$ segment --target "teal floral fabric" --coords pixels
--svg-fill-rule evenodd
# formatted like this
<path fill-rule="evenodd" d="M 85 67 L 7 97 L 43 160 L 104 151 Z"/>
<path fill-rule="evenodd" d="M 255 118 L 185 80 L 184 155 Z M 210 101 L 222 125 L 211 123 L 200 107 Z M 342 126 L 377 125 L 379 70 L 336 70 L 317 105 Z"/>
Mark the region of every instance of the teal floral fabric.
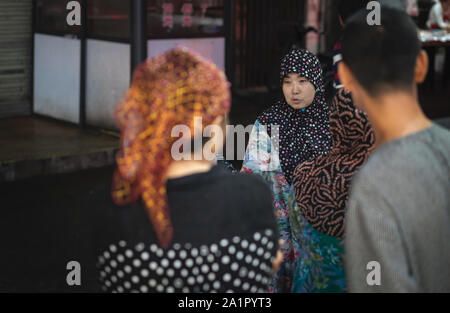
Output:
<path fill-rule="evenodd" d="M 296 203 L 289 205 L 293 208 L 290 212 L 290 222 L 292 233 L 292 238 L 299 250 L 298 251 L 297 263 L 295 267 L 291 292 L 300 293 L 308 293 L 317 292 L 334 293 L 347 292 L 346 279 L 344 270 L 343 257 L 344 251 L 342 239 L 337 237 L 329 236 L 317 230 L 309 224 L 307 220 L 298 210 Z"/>
<path fill-rule="evenodd" d="M 276 293 L 299 292 L 340 292 L 345 291 L 345 279 L 342 255 L 343 251 L 342 240 L 338 238 L 328 236 L 314 229 L 301 214 L 294 213 L 299 211 L 296 203 L 293 185 L 287 182 L 280 165 L 279 156 L 275 138 L 270 138 L 266 127 L 257 120 L 254 125 L 248 145 L 241 172 L 256 174 L 264 178 L 273 191 L 273 200 L 274 214 L 278 223 L 280 237 L 285 243 L 280 247 L 283 255 L 283 262 L 279 269 L 272 278 L 268 291 Z"/>
<path fill-rule="evenodd" d="M 274 276 L 269 287 L 269 292 L 290 292 L 292 285 L 292 280 L 296 263 L 294 243 L 292 240 L 292 233 L 290 227 L 289 209 L 288 204 L 295 203 L 295 196 L 282 171 L 279 160 L 276 145 L 272 143 L 271 139 L 267 131 L 266 125 L 261 125 L 259 121 L 256 121 L 252 131 L 241 171 L 242 172 L 256 174 L 262 177 L 270 186 L 273 192 L 273 200 L 274 214 L 276 218 L 279 230 L 280 237 L 284 242 L 280 248 L 283 255 L 283 262 L 278 271 Z"/>

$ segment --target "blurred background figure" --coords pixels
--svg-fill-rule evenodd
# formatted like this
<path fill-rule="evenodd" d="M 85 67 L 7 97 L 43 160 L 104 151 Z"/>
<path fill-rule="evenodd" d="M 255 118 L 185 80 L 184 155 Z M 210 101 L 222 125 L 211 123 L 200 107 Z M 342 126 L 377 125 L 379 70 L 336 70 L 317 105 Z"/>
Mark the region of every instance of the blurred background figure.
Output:
<path fill-rule="evenodd" d="M 434 3 L 430 11 L 427 23 L 427 27 L 431 29 L 441 29 L 446 31 L 450 31 L 450 25 L 448 22 L 450 19 L 450 15 L 448 15 L 450 7 L 450 0 L 434 0 Z"/>
<path fill-rule="evenodd" d="M 345 27 L 345 21 L 352 15 L 358 11 L 366 8 L 369 1 L 367 0 L 340 0 L 337 7 L 338 13 L 339 22 L 341 27 Z M 333 48 L 333 64 L 334 82 L 333 87 L 334 85 L 335 92 L 339 89 L 343 87 L 340 81 L 338 71 L 338 64 L 342 59 L 340 38 L 335 44 Z"/>
<path fill-rule="evenodd" d="M 419 9 L 418 5 L 417 0 L 407 0 L 406 7 L 406 11 L 410 16 L 414 16 L 415 17 L 419 16 Z"/>
<path fill-rule="evenodd" d="M 419 11 L 418 7 L 417 0 L 378 0 L 378 1 L 383 7 L 387 7 L 402 10 L 406 12 L 411 16 L 417 16 L 419 15 Z"/>

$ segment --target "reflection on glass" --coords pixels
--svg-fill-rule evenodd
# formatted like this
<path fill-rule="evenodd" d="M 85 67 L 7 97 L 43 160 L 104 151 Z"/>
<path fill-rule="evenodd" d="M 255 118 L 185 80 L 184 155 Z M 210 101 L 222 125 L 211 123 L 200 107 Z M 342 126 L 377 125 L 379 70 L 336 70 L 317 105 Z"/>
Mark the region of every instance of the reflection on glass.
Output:
<path fill-rule="evenodd" d="M 199 37 L 222 36 L 224 31 L 224 15 L 223 0 L 148 0 L 147 3 L 148 8 L 147 13 L 148 33 L 148 37 L 153 39 L 158 38 L 184 38 Z"/>
<path fill-rule="evenodd" d="M 87 3 L 87 17 L 88 23 L 87 28 L 89 37 L 111 39 L 117 39 L 128 40 L 130 37 L 129 16 L 130 10 L 130 0 L 88 0 Z"/>
<path fill-rule="evenodd" d="M 72 26 L 68 26 L 66 19 L 69 10 L 66 10 L 66 6 L 69 0 L 36 0 L 36 32 L 45 33 L 55 34 L 59 35 L 70 34 L 76 35 L 80 33 L 81 27 L 76 25 Z"/>
<path fill-rule="evenodd" d="M 148 38 L 190 38 L 224 36 L 224 0 L 147 0 L 147 21 L 148 25 L 147 32 Z M 94 38 L 117 40 L 130 40 L 130 0 L 87 0 L 87 32 L 89 37 Z M 65 7 L 70 0 L 36 0 L 36 32 L 59 34 L 80 34 L 81 26 L 71 26 L 67 25 L 66 17 L 69 12 Z"/>

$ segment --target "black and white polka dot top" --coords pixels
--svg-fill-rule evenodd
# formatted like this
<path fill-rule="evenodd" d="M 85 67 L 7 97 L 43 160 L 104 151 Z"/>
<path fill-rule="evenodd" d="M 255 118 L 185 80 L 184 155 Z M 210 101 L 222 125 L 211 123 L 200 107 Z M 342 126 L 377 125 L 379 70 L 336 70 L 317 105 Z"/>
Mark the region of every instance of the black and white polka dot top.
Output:
<path fill-rule="evenodd" d="M 272 198 L 270 190 L 259 177 L 248 175 L 232 175 L 216 165 L 210 172 L 192 175 L 168 181 L 167 186 L 169 203 L 174 231 L 173 243 L 167 249 L 159 246 L 143 206 L 139 205 L 116 209 L 118 213 L 113 220 L 102 232 L 105 236 L 104 243 L 99 251 L 98 264 L 102 289 L 107 292 L 163 292 L 167 293 L 218 292 L 235 292 L 248 293 L 265 292 L 271 277 L 272 264 L 278 247 L 278 233 L 272 207 Z"/>

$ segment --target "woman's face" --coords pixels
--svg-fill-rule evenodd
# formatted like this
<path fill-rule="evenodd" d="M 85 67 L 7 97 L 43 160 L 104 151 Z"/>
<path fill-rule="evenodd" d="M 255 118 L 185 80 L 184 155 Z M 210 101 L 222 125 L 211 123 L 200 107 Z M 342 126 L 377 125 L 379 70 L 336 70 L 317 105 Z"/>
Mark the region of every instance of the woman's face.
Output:
<path fill-rule="evenodd" d="M 305 78 L 300 76 L 299 74 L 291 73 L 286 76 L 283 80 L 282 88 L 284 96 L 286 101 L 292 108 L 296 109 L 300 109 L 305 108 L 312 104 L 314 100 L 315 96 L 315 88 L 313 84 L 309 80 Z"/>

